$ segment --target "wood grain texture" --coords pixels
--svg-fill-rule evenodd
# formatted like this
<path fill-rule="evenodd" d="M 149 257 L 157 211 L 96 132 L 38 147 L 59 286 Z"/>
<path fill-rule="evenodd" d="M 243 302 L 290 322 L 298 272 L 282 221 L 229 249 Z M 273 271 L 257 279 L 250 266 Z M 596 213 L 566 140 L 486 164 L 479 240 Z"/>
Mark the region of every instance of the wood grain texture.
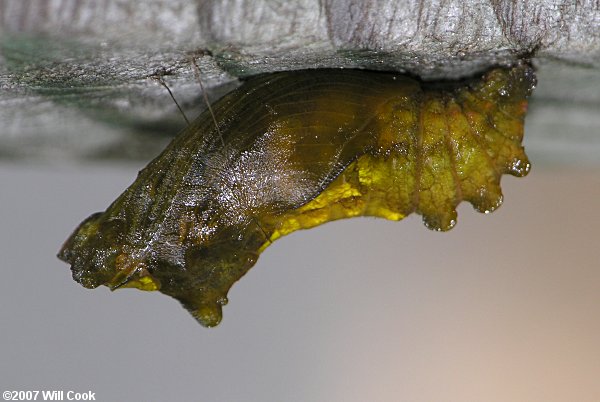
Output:
<path fill-rule="evenodd" d="M 461 77 L 480 72 L 494 65 L 512 63 L 517 56 L 536 48 L 535 62 L 542 87 L 533 100 L 531 138 L 536 138 L 542 148 L 531 148 L 538 156 L 560 161 L 595 160 L 588 150 L 599 148 L 596 136 L 600 129 L 596 111 L 600 105 L 599 91 L 589 92 L 600 83 L 599 5 L 597 1 L 538 0 L 525 2 L 503 1 L 332 1 L 298 0 L 293 2 L 228 0 L 170 1 L 155 0 L 142 3 L 126 0 L 79 1 L 55 0 L 1 0 L 0 13 L 0 157 L 50 161 L 103 159 L 148 160 L 185 124 L 170 97 L 153 77 L 162 75 L 190 118 L 196 115 L 205 107 L 189 61 L 189 53 L 209 48 L 213 54 L 199 59 L 205 86 L 216 99 L 227 91 L 238 77 L 266 72 L 312 68 L 335 68 L 340 67 L 411 72 L 423 78 Z M 579 145 L 575 149 L 567 144 L 575 135 Z M 560 149 L 574 152 L 561 156 Z"/>

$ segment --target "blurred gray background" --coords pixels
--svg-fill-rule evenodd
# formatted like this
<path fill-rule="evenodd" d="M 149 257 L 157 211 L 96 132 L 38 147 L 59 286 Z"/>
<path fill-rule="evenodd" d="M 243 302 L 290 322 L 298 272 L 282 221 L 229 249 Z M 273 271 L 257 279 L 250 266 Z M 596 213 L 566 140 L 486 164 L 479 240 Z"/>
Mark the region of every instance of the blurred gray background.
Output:
<path fill-rule="evenodd" d="M 345 1 L 146 1 L 0 1 L 0 251 L 3 279 L 0 283 L 0 387 L 4 390 L 58 389 L 96 392 L 96 400 L 305 401 L 600 401 L 600 257 L 598 232 L 600 225 L 600 15 L 597 2 Z M 505 205 L 491 215 L 482 215 L 462 204 L 456 229 L 444 234 L 428 231 L 414 215 L 399 223 L 373 219 L 344 220 L 283 238 L 263 253 L 255 267 L 232 289 L 220 327 L 203 329 L 173 300 L 156 292 L 86 290 L 72 280 L 67 265 L 54 258 L 61 244 L 84 216 L 103 209 L 132 182 L 138 172 L 185 123 L 167 93 L 152 77 L 162 76 L 190 117 L 202 111 L 202 99 L 188 60 L 196 55 L 212 100 L 236 85 L 239 76 L 281 69 L 342 66 L 407 71 L 429 79 L 464 77 L 491 65 L 506 63 L 534 49 L 539 81 L 526 126 L 525 146 L 534 166 L 528 178 L 504 178 Z"/>

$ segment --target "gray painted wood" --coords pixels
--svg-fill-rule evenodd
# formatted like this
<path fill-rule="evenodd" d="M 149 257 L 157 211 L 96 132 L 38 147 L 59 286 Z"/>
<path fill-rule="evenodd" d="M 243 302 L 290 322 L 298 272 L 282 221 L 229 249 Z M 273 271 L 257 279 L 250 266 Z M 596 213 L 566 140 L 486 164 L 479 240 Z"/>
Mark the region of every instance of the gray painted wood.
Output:
<path fill-rule="evenodd" d="M 130 0 L 0 0 L 0 158 L 43 160 L 152 158 L 185 123 L 167 92 L 153 77 L 161 75 L 191 118 L 204 108 L 190 62 L 191 55 L 197 55 L 205 86 L 213 99 L 236 85 L 236 78 L 262 72 L 319 67 L 340 67 L 406 71 L 428 79 L 463 77 L 535 51 L 534 62 L 539 69 L 539 84 L 532 103 L 526 138 L 530 155 L 553 163 L 574 160 L 596 162 L 600 143 L 600 8 L 598 1 L 537 0 L 528 2 L 459 0 L 398 1 L 310 0 L 285 1 L 267 0 L 169 0 L 137 2 Z"/>

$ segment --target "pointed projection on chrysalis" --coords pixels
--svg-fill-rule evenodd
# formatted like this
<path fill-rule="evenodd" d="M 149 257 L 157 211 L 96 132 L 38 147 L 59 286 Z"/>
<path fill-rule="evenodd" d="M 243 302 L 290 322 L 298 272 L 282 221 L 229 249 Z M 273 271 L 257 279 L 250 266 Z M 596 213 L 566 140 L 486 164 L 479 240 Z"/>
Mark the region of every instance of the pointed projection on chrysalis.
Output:
<path fill-rule="evenodd" d="M 63 246 L 58 257 L 71 264 L 74 279 L 90 289 L 104 284 L 112 289 L 127 287 L 160 291 L 177 299 L 206 327 L 219 324 L 229 288 L 254 265 L 260 253 L 276 239 L 293 231 L 313 227 L 329 221 L 356 216 L 375 216 L 398 221 L 414 211 L 422 216 L 427 228 L 444 232 L 456 225 L 456 206 L 465 199 L 481 212 L 494 211 L 501 203 L 500 175 L 525 176 L 531 168 L 521 144 L 527 100 L 535 84 L 534 72 L 524 62 L 511 68 L 496 68 L 479 79 L 453 84 L 427 84 L 399 74 L 349 70 L 313 70 L 278 73 L 254 77 L 213 105 L 215 120 L 205 112 L 174 139 L 170 145 L 140 173 L 134 183 L 102 213 L 94 214 L 81 224 Z"/>

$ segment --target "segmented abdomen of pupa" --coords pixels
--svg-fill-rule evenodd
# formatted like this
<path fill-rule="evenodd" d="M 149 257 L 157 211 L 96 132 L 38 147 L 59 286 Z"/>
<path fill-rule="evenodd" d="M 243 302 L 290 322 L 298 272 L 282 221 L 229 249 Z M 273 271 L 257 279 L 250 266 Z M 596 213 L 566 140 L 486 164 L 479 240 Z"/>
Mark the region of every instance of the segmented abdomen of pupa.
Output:
<path fill-rule="evenodd" d="M 522 62 L 514 67 L 491 70 L 481 78 L 457 84 L 427 84 L 399 74 L 348 70 L 313 70 L 279 73 L 251 78 L 237 89 L 213 105 L 215 119 L 205 112 L 174 140 L 164 152 L 140 173 L 136 181 L 104 212 L 85 221 L 64 246 L 59 257 L 71 263 L 75 279 L 90 287 L 104 284 L 114 288 L 125 286 L 164 292 L 178 299 L 202 324 L 210 326 L 218 324 L 228 289 L 255 263 L 258 255 L 279 236 L 337 219 L 363 215 L 399 220 L 413 212 L 420 214 L 428 228 L 443 231 L 452 228 L 457 221 L 456 206 L 465 199 L 481 212 L 491 212 L 502 203 L 501 175 L 525 176 L 530 166 L 521 144 L 527 101 L 535 82 L 533 70 Z"/>
<path fill-rule="evenodd" d="M 511 70 L 493 70 L 482 80 L 454 89 L 441 89 L 425 84 L 418 85 L 405 79 L 396 89 L 397 78 L 387 76 L 393 83 L 378 89 L 373 83 L 363 93 L 363 108 L 368 110 L 369 116 L 357 130 L 355 138 L 346 139 L 344 143 L 332 145 L 328 137 L 322 140 L 332 149 L 330 154 L 342 157 L 322 158 L 316 150 L 312 155 L 316 163 L 348 163 L 343 171 L 329 183 L 326 190 L 276 224 L 275 236 L 331 220 L 360 215 L 369 215 L 398 220 L 414 211 L 421 214 L 427 227 L 443 231 L 452 228 L 456 222 L 456 206 L 463 200 L 469 201 L 480 212 L 491 212 L 502 203 L 500 179 L 504 173 L 523 177 L 529 170 L 530 166 L 521 144 L 527 96 L 533 84 L 533 74 L 527 66 Z M 334 116 L 336 102 L 327 102 Z M 302 128 L 301 123 L 294 121 L 288 125 Z M 343 158 L 343 151 L 349 151 L 350 159 Z M 349 106 L 349 116 L 357 116 Z M 385 93 L 392 87 L 393 94 Z"/>

